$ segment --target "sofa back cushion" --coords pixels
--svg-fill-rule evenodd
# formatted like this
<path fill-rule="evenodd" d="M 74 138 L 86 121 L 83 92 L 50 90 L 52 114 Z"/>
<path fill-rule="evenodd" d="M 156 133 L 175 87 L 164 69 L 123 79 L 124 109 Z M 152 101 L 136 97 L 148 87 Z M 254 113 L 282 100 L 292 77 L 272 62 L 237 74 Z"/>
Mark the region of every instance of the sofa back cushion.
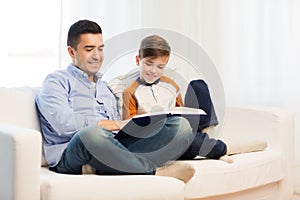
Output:
<path fill-rule="evenodd" d="M 35 103 L 35 99 L 39 88 L 30 87 L 26 87 L 10 88 L 0 87 L 0 123 L 5 123 L 17 125 L 35 130 L 40 131 L 40 127 L 37 113 Z"/>
<path fill-rule="evenodd" d="M 35 104 L 35 99 L 39 88 L 35 87 L 22 87 L 12 88 L 0 87 L 0 123 L 10 124 L 19 126 L 36 130 L 40 132 L 40 126 L 37 112 Z M 46 166 L 47 164 L 42 152 L 41 166 Z"/>

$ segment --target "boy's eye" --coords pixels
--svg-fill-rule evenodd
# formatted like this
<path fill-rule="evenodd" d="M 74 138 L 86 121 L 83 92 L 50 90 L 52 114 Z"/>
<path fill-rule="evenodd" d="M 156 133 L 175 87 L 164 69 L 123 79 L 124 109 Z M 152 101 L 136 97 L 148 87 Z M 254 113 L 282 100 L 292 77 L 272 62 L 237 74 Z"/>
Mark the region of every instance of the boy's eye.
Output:
<path fill-rule="evenodd" d="M 152 66 L 152 63 L 145 63 L 147 67 L 148 66 Z"/>

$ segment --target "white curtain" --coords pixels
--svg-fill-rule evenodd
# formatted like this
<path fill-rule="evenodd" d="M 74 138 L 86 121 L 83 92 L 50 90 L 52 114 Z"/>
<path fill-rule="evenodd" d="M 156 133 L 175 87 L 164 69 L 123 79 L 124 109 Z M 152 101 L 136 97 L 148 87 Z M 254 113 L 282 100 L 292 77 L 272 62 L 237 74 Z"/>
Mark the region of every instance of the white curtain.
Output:
<path fill-rule="evenodd" d="M 20 0 L 13 0 L 9 1 L 1 1 L 0 5 L 2 9 L 0 13 L 1 21 L 1 29 L 2 43 L 0 59 L 1 59 L 0 72 L 0 86 L 10 87 L 23 86 L 40 86 L 42 81 L 46 75 L 57 68 L 58 64 L 58 60 L 60 20 L 60 1 L 51 1 L 29 0 L 24 1 Z"/>
<path fill-rule="evenodd" d="M 300 149 L 296 147 L 300 145 L 299 127 L 300 123 L 299 115 L 300 111 L 300 82 L 298 76 L 300 69 L 299 53 L 300 49 L 299 29 L 300 19 L 299 11 L 300 7 L 299 1 L 295 0 L 193 0 L 186 1 L 178 0 L 149 0 L 145 1 L 133 0 L 102 0 L 98 1 L 72 0 L 64 0 L 62 24 L 62 55 L 66 52 L 65 41 L 66 30 L 71 23 L 81 18 L 89 18 L 98 21 L 104 30 L 104 38 L 108 39 L 131 30 L 145 28 L 152 28 L 172 30 L 186 36 L 201 46 L 207 53 L 215 65 L 223 83 L 226 100 L 226 105 L 259 105 L 284 107 L 292 110 L 296 116 L 295 169 L 296 175 L 296 182 L 295 187 L 300 193 Z M 61 63 L 64 63 L 67 57 L 62 56 Z M 191 76 L 193 72 L 185 72 L 187 76 Z"/>
<path fill-rule="evenodd" d="M 204 7 L 208 9 L 209 14 L 203 14 L 204 21 L 202 30 L 205 34 L 201 41 L 214 60 L 223 80 L 225 91 L 227 105 L 256 105 L 277 106 L 287 108 L 294 112 L 296 117 L 295 154 L 295 189 L 299 194 L 300 190 L 300 149 L 298 148 L 300 144 L 300 131 L 299 127 L 300 123 L 300 92 L 300 82 L 298 77 L 300 70 L 300 61 L 299 57 L 300 47 L 300 16 L 299 12 L 300 6 L 300 1 L 274 0 L 231 0 L 223 1 L 202 1 Z M 218 13 L 212 21 L 210 16 L 213 12 Z"/>

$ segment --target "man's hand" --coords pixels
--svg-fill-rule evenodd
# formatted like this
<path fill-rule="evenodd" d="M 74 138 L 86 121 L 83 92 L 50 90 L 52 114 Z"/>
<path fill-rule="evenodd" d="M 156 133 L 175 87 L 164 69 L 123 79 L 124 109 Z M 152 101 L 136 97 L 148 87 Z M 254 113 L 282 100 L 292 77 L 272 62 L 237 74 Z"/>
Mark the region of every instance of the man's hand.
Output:
<path fill-rule="evenodd" d="M 112 120 L 101 120 L 98 122 L 98 126 L 99 126 L 108 130 L 112 131 L 116 131 L 121 129 L 126 125 L 129 120 L 122 120 L 118 121 Z"/>

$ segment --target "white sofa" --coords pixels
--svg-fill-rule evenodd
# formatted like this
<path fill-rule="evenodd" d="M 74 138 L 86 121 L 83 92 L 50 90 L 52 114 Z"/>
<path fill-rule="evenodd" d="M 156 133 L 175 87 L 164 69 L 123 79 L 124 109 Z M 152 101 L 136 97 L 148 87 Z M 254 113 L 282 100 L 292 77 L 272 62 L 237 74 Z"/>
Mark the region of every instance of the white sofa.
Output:
<path fill-rule="evenodd" d="M 226 108 L 224 125 L 222 129 L 221 139 L 229 140 L 244 141 L 255 138 L 268 140 L 268 148 L 264 151 L 233 155 L 234 162 L 229 164 L 219 160 L 204 160 L 182 161 L 192 163 L 196 169 L 194 177 L 186 184 L 174 178 L 166 177 L 134 175 L 120 176 L 74 175 L 57 174 L 48 170 L 42 155 L 42 140 L 35 105 L 36 88 L 25 87 L 19 88 L 0 88 L 0 170 L 0 200 L 7 200 L 84 200 L 102 199 L 107 200 L 180 200 L 186 199 L 211 200 L 268 200 L 285 200 L 292 199 L 293 187 L 292 181 L 294 142 L 294 115 L 285 109 L 260 107 L 244 108 Z"/>

